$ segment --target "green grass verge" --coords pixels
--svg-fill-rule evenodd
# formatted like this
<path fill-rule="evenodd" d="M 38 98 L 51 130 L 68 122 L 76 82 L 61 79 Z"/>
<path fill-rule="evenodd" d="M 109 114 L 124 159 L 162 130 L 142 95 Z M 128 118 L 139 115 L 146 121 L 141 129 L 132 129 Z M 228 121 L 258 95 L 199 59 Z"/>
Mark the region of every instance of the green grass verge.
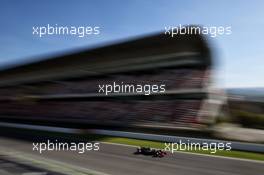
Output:
<path fill-rule="evenodd" d="M 210 153 L 210 151 L 198 150 L 191 150 L 187 151 L 180 151 L 183 152 L 189 152 L 202 154 L 213 155 L 229 157 L 240 158 L 247 159 L 264 161 L 264 154 L 259 153 L 247 152 L 231 150 L 232 151 L 219 150 L 215 153 Z M 164 143 L 155 141 L 142 140 L 126 138 L 114 137 L 105 137 L 97 141 L 101 141 L 113 143 L 117 143 L 129 145 L 138 146 L 148 146 L 154 148 L 164 149 Z"/>

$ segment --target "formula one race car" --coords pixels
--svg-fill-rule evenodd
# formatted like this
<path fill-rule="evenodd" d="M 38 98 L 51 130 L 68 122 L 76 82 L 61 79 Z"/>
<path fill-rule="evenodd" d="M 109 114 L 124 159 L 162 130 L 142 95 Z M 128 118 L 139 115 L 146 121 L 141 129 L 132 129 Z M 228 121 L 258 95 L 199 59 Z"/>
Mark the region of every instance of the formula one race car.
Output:
<path fill-rule="evenodd" d="M 147 147 L 141 147 L 136 149 L 138 150 L 134 153 L 136 154 L 149 155 L 150 155 L 154 157 L 158 157 L 160 158 L 164 157 L 167 153 L 164 151 L 156 149 L 154 149 Z"/>

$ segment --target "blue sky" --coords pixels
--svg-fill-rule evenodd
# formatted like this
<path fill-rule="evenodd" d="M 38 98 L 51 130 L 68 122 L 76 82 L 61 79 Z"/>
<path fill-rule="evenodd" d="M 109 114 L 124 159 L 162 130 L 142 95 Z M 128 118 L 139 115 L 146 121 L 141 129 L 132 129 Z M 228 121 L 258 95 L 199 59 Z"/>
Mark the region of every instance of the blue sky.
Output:
<path fill-rule="evenodd" d="M 176 26 L 180 24 L 199 24 L 207 26 L 232 26 L 232 35 L 225 35 L 210 39 L 212 45 L 219 61 L 217 72 L 217 84 L 221 87 L 264 87 L 264 60 L 263 55 L 264 37 L 263 33 L 264 25 L 264 1 L 258 0 L 247 1 L 239 0 L 224 0 L 220 1 L 212 0 L 170 0 L 106 0 L 74 0 L 70 1 L 56 0 L 37 1 L 31 0 L 18 1 L 12 0 L 4 0 L 0 2 L 0 67 L 12 64 L 17 64 L 26 60 L 31 60 L 39 57 L 40 55 L 63 51 L 76 48 L 92 46 L 135 36 L 163 30 L 165 26 Z M 91 36 L 82 38 L 66 36 L 52 36 L 39 38 L 32 34 L 32 26 L 44 26 L 48 24 L 72 26 L 100 26 L 101 30 L 100 36 Z"/>

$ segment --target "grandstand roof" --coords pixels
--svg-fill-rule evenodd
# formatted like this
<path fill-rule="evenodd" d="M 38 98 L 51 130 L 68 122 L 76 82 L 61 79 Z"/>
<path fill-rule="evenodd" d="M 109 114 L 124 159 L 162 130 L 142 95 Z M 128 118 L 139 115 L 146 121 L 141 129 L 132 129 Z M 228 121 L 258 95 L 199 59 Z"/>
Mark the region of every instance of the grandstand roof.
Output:
<path fill-rule="evenodd" d="M 83 76 L 89 76 L 126 71 L 141 70 L 152 68 L 174 66 L 198 66 L 211 66 L 212 63 L 209 49 L 204 36 L 196 34 L 190 35 L 177 35 L 172 37 L 163 33 L 159 33 L 153 35 L 141 37 L 127 41 L 103 46 L 96 48 L 88 49 L 41 59 L 41 61 L 29 63 L 0 71 L 0 86 L 7 86 L 25 83 L 32 83 L 42 81 L 47 81 L 65 78 L 71 78 Z"/>

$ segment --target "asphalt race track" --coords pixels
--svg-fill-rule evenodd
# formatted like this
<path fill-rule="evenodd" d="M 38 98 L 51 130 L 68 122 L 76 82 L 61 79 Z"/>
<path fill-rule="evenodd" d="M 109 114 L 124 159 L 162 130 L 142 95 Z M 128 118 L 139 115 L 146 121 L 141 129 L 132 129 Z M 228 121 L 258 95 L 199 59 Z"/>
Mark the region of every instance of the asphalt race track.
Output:
<path fill-rule="evenodd" d="M 45 169 L 36 168 L 33 166 L 23 165 L 25 164 L 14 161 L 10 160 L 4 156 L 1 156 L 0 154 L 0 173 L 1 175 L 5 175 L 20 174 L 25 175 L 28 173 L 30 173 L 36 175 L 64 175 L 60 173 L 57 173 L 45 170 Z"/>
<path fill-rule="evenodd" d="M 245 174 L 252 175 L 263 174 L 264 170 L 264 162 L 247 161 L 236 159 L 230 159 L 197 155 L 192 154 L 178 153 L 170 154 L 163 158 L 154 158 L 150 156 L 138 155 L 134 155 L 136 148 L 127 146 L 100 143 L 100 151 L 91 151 L 84 154 L 78 154 L 77 152 L 67 151 L 55 151 L 45 152 L 41 154 L 32 151 L 32 142 L 28 142 L 0 137 L 0 147 L 2 152 L 13 150 L 30 155 L 44 158 L 51 160 L 62 162 L 79 167 L 87 168 L 89 169 L 107 174 L 120 175 L 169 175 L 209 175 L 241 175 Z"/>

